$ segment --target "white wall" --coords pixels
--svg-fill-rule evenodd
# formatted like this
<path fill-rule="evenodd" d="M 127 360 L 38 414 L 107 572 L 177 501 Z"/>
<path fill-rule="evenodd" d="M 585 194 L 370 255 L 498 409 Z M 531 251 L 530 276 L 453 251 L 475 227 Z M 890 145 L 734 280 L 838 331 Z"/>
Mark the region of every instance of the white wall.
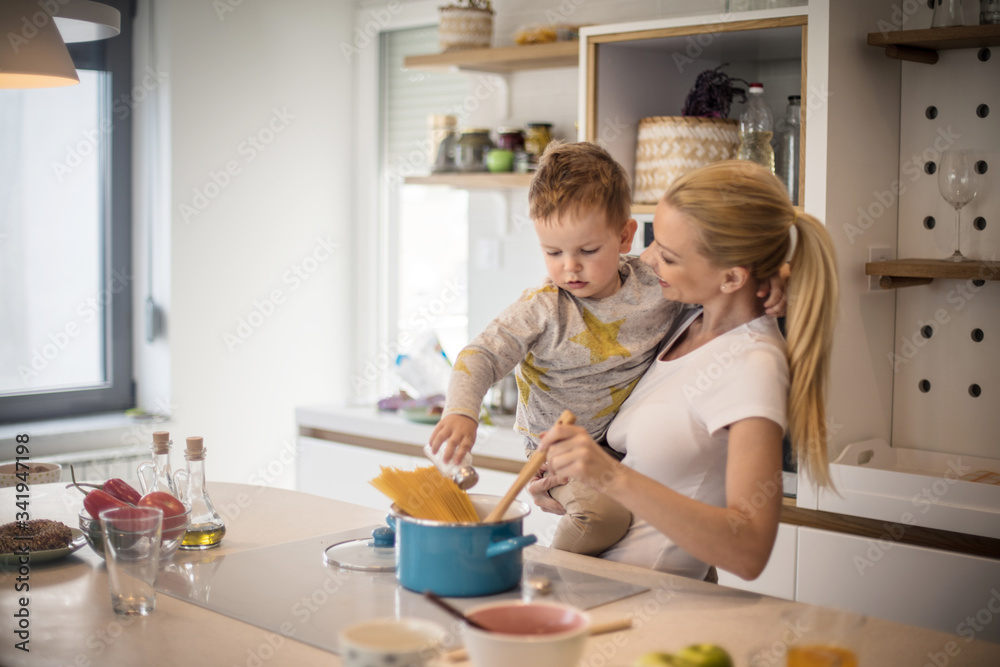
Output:
<path fill-rule="evenodd" d="M 159 173 L 152 176 L 162 197 L 152 199 L 155 225 L 154 293 L 164 311 L 165 332 L 150 346 L 137 334 L 137 364 L 142 407 L 172 412 L 171 434 L 178 451 L 189 434 L 205 436 L 210 479 L 293 486 L 294 405 L 342 398 L 350 347 L 348 315 L 353 310 L 348 280 L 353 239 L 351 137 L 353 72 L 339 45 L 350 40 L 355 4 L 352 0 L 297 0 L 293 2 L 173 0 L 154 4 L 154 57 L 167 82 L 161 85 Z M 149 36 L 138 35 L 137 53 L 149 48 Z M 156 140 L 146 136 L 145 151 Z M 138 288 L 137 303 L 146 295 Z"/>

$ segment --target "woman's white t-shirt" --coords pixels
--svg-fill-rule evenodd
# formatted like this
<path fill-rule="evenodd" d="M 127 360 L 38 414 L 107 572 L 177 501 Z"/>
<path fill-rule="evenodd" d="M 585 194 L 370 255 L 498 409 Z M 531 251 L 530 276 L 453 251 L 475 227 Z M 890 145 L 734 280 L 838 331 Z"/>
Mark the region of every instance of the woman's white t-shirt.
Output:
<path fill-rule="evenodd" d="M 784 340 L 774 318 L 763 316 L 728 332 L 680 358 L 664 362 L 660 353 L 630 395 L 608 429 L 608 444 L 625 455 L 623 463 L 679 493 L 713 506 L 726 506 L 725 486 L 729 424 L 752 417 L 765 417 L 785 428 L 789 375 Z M 635 518 L 626 536 L 600 557 L 698 579 L 706 577 L 709 565 L 695 559 L 642 519 Z M 698 307 L 678 319 L 663 348 L 664 352 L 702 311 Z"/>

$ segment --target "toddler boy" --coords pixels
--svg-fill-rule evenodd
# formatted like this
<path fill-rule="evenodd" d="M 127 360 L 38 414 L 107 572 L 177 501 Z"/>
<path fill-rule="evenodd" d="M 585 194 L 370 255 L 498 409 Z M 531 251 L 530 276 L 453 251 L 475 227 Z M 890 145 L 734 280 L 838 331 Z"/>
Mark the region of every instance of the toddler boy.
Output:
<path fill-rule="evenodd" d="M 599 441 L 621 405 L 654 358 L 664 333 L 682 306 L 663 298 L 656 275 L 636 257 L 621 257 L 630 250 L 638 224 L 630 216 L 630 191 L 627 173 L 605 150 L 591 143 L 553 144 L 543 154 L 529 190 L 529 209 L 544 256 L 548 277 L 539 287 L 526 290 L 518 301 L 506 309 L 457 355 L 449 384 L 443 416 L 429 440 L 435 453 L 446 442 L 446 460 L 457 460 L 474 445 L 482 400 L 490 386 L 514 369 L 519 395 L 514 428 L 525 435 L 528 455 L 536 448 L 541 433 L 551 427 L 566 408 L 576 414 L 577 422 Z M 618 504 L 584 484 L 573 480 L 549 492 L 567 511 L 559 523 L 552 547 L 597 556 L 625 535 L 632 515 Z"/>

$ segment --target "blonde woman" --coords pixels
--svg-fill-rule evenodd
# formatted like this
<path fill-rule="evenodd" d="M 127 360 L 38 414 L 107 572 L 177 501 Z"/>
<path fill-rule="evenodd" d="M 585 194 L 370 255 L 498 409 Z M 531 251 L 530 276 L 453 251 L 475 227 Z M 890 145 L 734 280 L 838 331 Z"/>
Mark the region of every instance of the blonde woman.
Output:
<path fill-rule="evenodd" d="M 530 488 L 541 508 L 559 513 L 562 509 L 546 493 L 548 486 L 576 478 L 626 507 L 635 517 L 626 535 L 600 557 L 701 579 L 712 578 L 712 565 L 749 580 L 757 577 L 768 562 L 780 516 L 782 437 L 787 427 L 799 461 L 822 486 L 828 484 L 824 401 L 837 297 L 835 265 L 830 237 L 818 220 L 793 208 L 780 181 L 768 170 L 746 161 L 725 161 L 701 168 L 677 180 L 658 204 L 653 223 L 654 241 L 641 257 L 656 273 L 664 298 L 688 305 L 666 336 L 660 352 L 609 427 L 607 442 L 625 456 L 619 464 L 577 426 L 555 426 L 544 435 L 539 446 L 548 449 L 549 477 L 534 480 Z M 773 318 L 766 317 L 757 287 L 779 271 L 791 252 L 787 346 Z"/>

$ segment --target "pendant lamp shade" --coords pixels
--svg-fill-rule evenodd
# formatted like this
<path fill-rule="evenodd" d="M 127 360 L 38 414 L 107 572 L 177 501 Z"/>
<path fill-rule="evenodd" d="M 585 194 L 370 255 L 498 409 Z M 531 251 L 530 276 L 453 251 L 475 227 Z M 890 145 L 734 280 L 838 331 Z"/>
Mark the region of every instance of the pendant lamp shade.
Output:
<path fill-rule="evenodd" d="M 89 0 L 59 0 L 59 11 L 54 17 L 56 25 L 65 43 L 86 42 L 100 40 L 116 36 L 120 33 L 121 18 L 119 10 L 106 4 Z"/>
<path fill-rule="evenodd" d="M 69 86 L 80 82 L 67 48 L 51 16 L 39 7 L 38 3 L 31 0 L 1 0 L 0 5 L 0 88 L 35 88 Z"/>

